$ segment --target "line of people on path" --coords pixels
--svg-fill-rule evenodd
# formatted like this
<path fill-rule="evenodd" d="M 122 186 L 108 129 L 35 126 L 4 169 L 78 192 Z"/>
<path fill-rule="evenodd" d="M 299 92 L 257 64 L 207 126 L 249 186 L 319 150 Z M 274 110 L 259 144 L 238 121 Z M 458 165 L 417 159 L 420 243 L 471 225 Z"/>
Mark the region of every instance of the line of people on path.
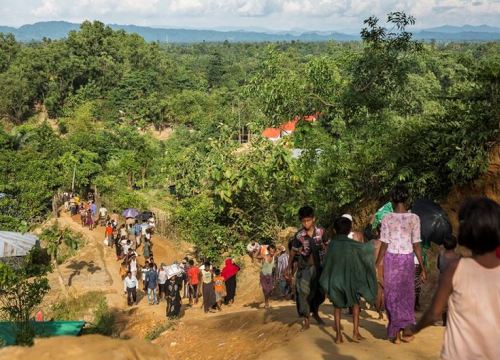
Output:
<path fill-rule="evenodd" d="M 142 276 L 144 294 L 147 294 L 148 304 L 153 305 L 158 304 L 164 299 L 167 303 L 166 315 L 170 318 L 176 318 L 180 316 L 182 301 L 182 290 L 185 289 L 183 297 L 188 299 L 188 308 L 198 304 L 198 299 L 202 296 L 202 306 L 205 313 L 221 310 L 223 305 L 232 305 L 236 294 L 236 276 L 240 269 L 231 259 L 227 259 L 222 270 L 213 266 L 209 261 L 205 261 L 202 266 L 196 266 L 193 259 L 189 260 L 185 258 L 180 264 L 175 263 L 169 266 L 162 263 L 158 269 L 151 256 L 140 269 Z M 137 291 L 138 287 L 136 254 L 131 253 L 130 258 L 122 264 L 124 279 L 124 292 L 126 292 L 128 305 L 137 304 Z"/>
<path fill-rule="evenodd" d="M 175 262 L 171 265 L 162 264 L 158 268 L 152 254 L 145 258 L 145 266 L 137 266 L 137 254 L 133 249 L 129 249 L 128 255 L 122 260 L 121 273 L 124 283 L 124 291 L 127 295 L 127 302 L 129 306 L 137 304 L 137 292 L 139 288 L 138 273 L 142 274 L 142 290 L 150 305 L 156 305 L 163 301 L 167 302 L 166 316 L 171 319 L 180 317 L 183 297 L 188 300 L 187 308 L 197 305 L 200 297 L 202 298 L 202 306 L 205 313 L 222 310 L 223 305 L 231 305 L 234 301 L 236 293 L 236 276 L 241 267 L 233 263 L 232 259 L 226 259 L 225 264 L 222 270 L 212 265 L 209 261 L 204 261 L 202 266 L 196 266 L 193 259 L 184 258 L 180 264 Z"/>
<path fill-rule="evenodd" d="M 416 333 L 442 319 L 446 326 L 445 341 L 442 354 L 444 359 L 469 359 L 476 358 L 493 359 L 500 351 L 500 344 L 492 334 L 499 334 L 500 304 L 500 259 L 497 254 L 500 248 L 500 206 L 492 200 L 485 198 L 471 200 L 464 204 L 459 214 L 460 224 L 458 243 L 469 249 L 473 257 L 463 258 L 456 254 L 457 240 L 453 235 L 445 239 L 437 263 L 441 274 L 438 289 L 431 305 L 417 324 L 415 314 L 415 306 L 418 299 L 419 287 L 428 278 L 421 250 L 420 218 L 407 210 L 408 193 L 406 187 L 397 185 L 391 193 L 393 211 L 384 215 L 373 239 L 365 243 L 352 231 L 352 217 L 344 215 L 334 220 L 335 237 L 328 239 L 324 229 L 316 225 L 314 210 L 308 206 L 301 208 L 298 213 L 302 226 L 290 243 L 290 251 L 284 277 L 276 257 L 276 247 L 272 245 L 264 246 L 252 241 L 247 248 L 248 255 L 262 264 L 260 281 L 263 292 L 265 307 L 269 308 L 269 296 L 281 278 L 293 286 L 298 315 L 302 318 L 302 330 L 310 328 L 310 317 L 314 319 L 321 325 L 325 325 L 319 314 L 319 307 L 328 297 L 334 308 L 336 343 L 343 343 L 341 320 L 342 309 L 349 309 L 353 316 L 353 340 L 358 341 L 364 339 L 359 330 L 361 302 L 369 303 L 380 313 L 384 307 L 388 317 L 387 336 L 395 344 L 412 341 Z M 481 306 L 476 307 L 479 298 Z"/>
<path fill-rule="evenodd" d="M 90 192 L 87 197 L 87 201 L 82 200 L 78 194 L 63 192 L 62 197 L 65 211 L 69 212 L 73 216 L 79 214 L 82 226 L 87 227 L 92 231 L 98 223 L 103 227 L 107 219 L 107 210 L 103 205 L 98 209 L 94 199 L 93 193 Z"/>
<path fill-rule="evenodd" d="M 198 300 L 201 295 L 202 298 L 202 306 L 205 313 L 217 310 L 221 311 L 223 305 L 233 305 L 236 294 L 237 282 L 237 275 L 240 270 L 239 266 L 235 264 L 231 258 L 225 260 L 224 268 L 221 269 L 206 261 L 199 267 L 195 265 L 194 260 L 189 260 L 188 266 L 186 271 L 187 277 L 187 295 L 190 307 L 198 304 Z"/>

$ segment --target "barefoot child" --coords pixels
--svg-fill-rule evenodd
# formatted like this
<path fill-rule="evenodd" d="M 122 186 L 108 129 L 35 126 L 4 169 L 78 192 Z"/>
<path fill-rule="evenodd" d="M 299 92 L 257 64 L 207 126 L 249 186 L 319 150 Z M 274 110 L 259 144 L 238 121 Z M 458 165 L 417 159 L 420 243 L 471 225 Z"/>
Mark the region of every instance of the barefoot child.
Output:
<path fill-rule="evenodd" d="M 298 256 L 298 263 L 295 275 L 295 288 L 297 311 L 299 315 L 303 320 L 302 325 L 302 330 L 307 330 L 310 326 L 310 315 L 321 325 L 325 323 L 319 316 L 319 307 L 325 301 L 325 296 L 320 288 L 319 281 L 322 269 L 323 260 L 328 244 L 328 239 L 323 228 L 317 227 L 315 218 L 314 209 L 309 206 L 303 206 L 299 211 L 299 218 L 303 227 L 296 234 L 291 243 L 291 248 L 289 256 L 289 263 L 287 271 L 287 276 L 290 280 L 293 275 L 293 266 L 295 257 Z"/>
<path fill-rule="evenodd" d="M 275 265 L 275 250 L 277 249 L 272 244 L 268 246 L 268 253 L 264 256 L 260 276 L 260 283 L 262 287 L 264 296 L 265 308 L 268 309 L 269 307 L 269 299 L 272 292 L 274 288 L 274 283 L 273 272 Z"/>
<path fill-rule="evenodd" d="M 335 343 L 342 343 L 343 339 L 341 331 L 341 308 L 353 307 L 353 339 L 358 340 L 364 339 L 359 332 L 360 300 L 362 296 L 369 303 L 373 304 L 375 300 L 377 291 L 377 284 L 375 272 L 375 260 L 373 256 L 373 247 L 371 243 L 364 244 L 351 239 L 347 236 L 352 230 L 352 223 L 348 218 L 342 217 L 336 219 L 334 224 L 336 235 L 331 241 L 325 258 L 323 271 L 319 282 L 334 306 L 334 310 L 336 337 Z"/>
<path fill-rule="evenodd" d="M 224 277 L 221 276 L 221 272 L 220 269 L 215 269 L 214 274 L 215 274 L 214 281 L 214 288 L 215 292 L 216 304 L 218 310 L 221 311 L 221 305 L 223 300 L 226 295 L 226 288 L 225 284 Z"/>

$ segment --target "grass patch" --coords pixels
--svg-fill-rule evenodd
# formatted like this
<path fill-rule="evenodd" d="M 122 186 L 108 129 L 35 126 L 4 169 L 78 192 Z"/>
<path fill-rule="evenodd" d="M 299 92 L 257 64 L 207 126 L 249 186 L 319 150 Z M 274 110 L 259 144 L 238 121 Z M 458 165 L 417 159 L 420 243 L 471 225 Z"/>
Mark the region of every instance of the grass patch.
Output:
<path fill-rule="evenodd" d="M 75 298 L 64 300 L 52 306 L 52 318 L 55 320 L 82 320 L 86 315 L 93 319 L 90 327 L 84 329 L 84 333 L 89 334 L 100 334 L 110 336 L 114 334 L 115 317 L 108 307 L 106 299 L 102 292 L 93 291 L 84 294 Z"/>
<path fill-rule="evenodd" d="M 99 302 L 93 314 L 94 316 L 94 320 L 91 327 L 87 329 L 86 333 L 99 334 L 108 336 L 112 336 L 114 332 L 115 319 L 115 315 L 110 311 L 105 298 L 99 300 Z"/>
<path fill-rule="evenodd" d="M 156 324 L 153 328 L 149 330 L 145 337 L 146 340 L 151 341 L 159 337 L 163 332 L 168 330 L 174 327 L 175 323 L 175 321 L 167 321 L 162 323 Z"/>
<path fill-rule="evenodd" d="M 60 301 L 52 306 L 52 317 L 56 320 L 78 320 L 83 319 L 84 316 L 90 313 L 89 309 L 95 309 L 102 300 L 106 301 L 104 294 L 101 292 L 96 291 L 92 291 L 79 296 L 78 297 Z"/>

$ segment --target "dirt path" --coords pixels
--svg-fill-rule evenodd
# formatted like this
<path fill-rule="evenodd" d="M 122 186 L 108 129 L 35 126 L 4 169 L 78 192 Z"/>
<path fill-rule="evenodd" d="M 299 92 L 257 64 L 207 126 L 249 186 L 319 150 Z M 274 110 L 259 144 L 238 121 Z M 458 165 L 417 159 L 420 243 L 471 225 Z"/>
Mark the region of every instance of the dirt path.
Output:
<path fill-rule="evenodd" d="M 120 337 L 144 337 L 147 330 L 159 322 L 165 320 L 165 305 L 149 306 L 141 291 L 138 295 L 140 304 L 129 308 L 126 303 L 126 298 L 123 292 L 123 282 L 119 275 L 120 262 L 116 260 L 115 249 L 104 245 L 104 228 L 98 226 L 95 230 L 90 230 L 86 227 L 81 226 L 78 216 L 71 217 L 68 213 L 62 212 L 58 220 L 61 227 L 66 227 L 83 235 L 86 243 L 82 250 L 59 266 L 60 271 L 71 295 L 75 296 L 90 291 L 101 291 L 105 293 L 108 304 L 117 317 L 117 326 L 120 330 Z M 160 262 L 170 263 L 185 256 L 181 245 L 176 246 L 166 239 L 154 234 L 153 239 L 155 258 Z M 52 288 L 45 301 L 49 304 L 62 296 L 56 272 L 49 274 L 49 281 Z M 143 264 L 144 260 L 139 250 L 138 262 Z"/>
<path fill-rule="evenodd" d="M 409 344 L 395 345 L 386 340 L 386 321 L 375 320 L 375 312 L 368 311 L 363 313 L 360 323 L 360 332 L 366 339 L 360 342 L 352 341 L 352 317 L 345 315 L 342 321 L 344 339 L 344 343 L 339 345 L 334 344 L 335 333 L 333 329 L 333 311 L 331 306 L 322 306 L 323 313 L 326 319 L 326 327 L 313 326 L 306 332 L 297 334 L 292 341 L 263 354 L 257 359 L 295 359 L 306 358 L 310 360 L 336 359 L 351 360 L 388 359 L 425 360 L 438 359 L 443 335 L 443 327 L 433 327 L 419 334 L 415 341 Z"/>
<path fill-rule="evenodd" d="M 170 354 L 172 358 L 187 360 L 210 359 L 219 360 L 232 359 L 296 359 L 300 358 L 315 359 L 438 359 L 442 339 L 443 327 L 433 327 L 424 332 L 411 344 L 394 345 L 385 340 L 385 321 L 374 320 L 375 313 L 368 311 L 362 312 L 362 334 L 367 339 L 359 343 L 353 342 L 350 336 L 352 332 L 352 318 L 346 315 L 342 322 L 345 335 L 345 344 L 334 345 L 333 312 L 331 305 L 323 305 L 321 314 L 326 321 L 326 327 L 313 326 L 307 332 L 301 333 L 294 303 L 286 301 L 273 301 L 269 310 L 262 309 L 262 296 L 258 281 L 259 267 L 246 261 L 238 278 L 238 291 L 235 305 L 224 308 L 222 312 L 205 314 L 199 306 L 187 309 L 184 305 L 182 318 L 153 342 L 156 346 L 148 351 L 157 354 L 158 347 L 163 355 Z M 87 242 L 85 247 L 73 258 L 67 260 L 60 268 L 72 294 L 78 294 L 93 290 L 100 290 L 105 293 L 109 305 L 116 315 L 121 338 L 136 338 L 137 347 L 143 346 L 145 334 L 153 327 L 166 321 L 164 303 L 150 306 L 142 296 L 137 306 L 128 307 L 123 292 L 123 284 L 119 275 L 119 263 L 116 259 L 114 250 L 103 245 L 104 229 L 100 227 L 92 231 L 79 225 L 78 217 L 72 218 L 64 212 L 59 219 L 60 225 L 69 227 L 85 236 Z M 155 261 L 169 263 L 184 257 L 186 249 L 170 240 L 153 236 Z M 127 343 L 125 357 L 117 353 L 120 358 L 147 359 L 134 350 L 132 343 Z M 87 347 L 94 349 L 101 349 L 106 339 L 85 337 Z M 48 298 L 60 295 L 56 275 L 51 274 L 50 282 L 53 289 Z M 58 338 L 58 342 L 69 341 L 74 354 L 80 343 L 73 338 Z M 36 342 L 50 354 L 50 346 L 44 344 L 53 339 L 43 339 Z M 21 358 L 24 353 L 17 349 L 11 358 Z"/>

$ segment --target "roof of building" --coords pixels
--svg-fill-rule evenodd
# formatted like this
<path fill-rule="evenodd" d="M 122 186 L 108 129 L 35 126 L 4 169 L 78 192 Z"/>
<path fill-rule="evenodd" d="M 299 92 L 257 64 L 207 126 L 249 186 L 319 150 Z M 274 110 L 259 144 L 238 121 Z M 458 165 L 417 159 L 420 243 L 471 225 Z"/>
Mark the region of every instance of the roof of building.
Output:
<path fill-rule="evenodd" d="M 318 113 L 312 115 L 308 115 L 301 117 L 297 116 L 293 119 L 280 125 L 279 127 L 275 128 L 267 128 L 262 132 L 262 136 L 271 139 L 275 139 L 280 138 L 283 132 L 289 134 L 294 132 L 299 121 L 302 120 L 308 122 L 313 122 L 317 120 Z"/>
<path fill-rule="evenodd" d="M 0 257 L 21 256 L 27 255 L 30 250 L 40 242 L 37 236 L 32 234 L 6 231 L 0 231 Z"/>
<path fill-rule="evenodd" d="M 281 134 L 281 133 L 280 129 L 276 128 L 267 128 L 262 132 L 262 136 L 263 136 L 269 139 L 274 138 L 279 138 Z"/>

